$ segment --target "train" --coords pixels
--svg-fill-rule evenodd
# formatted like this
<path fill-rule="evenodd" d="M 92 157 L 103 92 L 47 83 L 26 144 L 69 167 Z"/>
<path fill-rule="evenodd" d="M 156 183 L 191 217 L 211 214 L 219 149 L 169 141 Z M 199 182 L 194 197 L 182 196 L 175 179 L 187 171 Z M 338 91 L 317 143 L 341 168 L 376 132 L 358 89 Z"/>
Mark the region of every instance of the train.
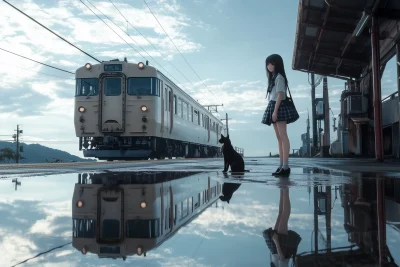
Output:
<path fill-rule="evenodd" d="M 223 122 L 157 69 L 146 62 L 130 63 L 125 57 L 123 61 L 116 59 L 95 64 L 88 63 L 77 69 L 75 74 L 76 84 L 74 114 L 74 123 L 76 136 L 79 140 L 79 150 L 83 152 L 83 157 L 92 157 L 102 160 L 162 159 L 176 157 L 218 157 L 222 155 L 221 148 L 218 142 L 220 134 L 226 131 Z"/>
<path fill-rule="evenodd" d="M 127 256 L 144 256 L 170 238 L 181 228 L 197 217 L 219 199 L 222 188 L 221 183 L 200 172 L 143 172 L 89 173 L 78 174 L 78 181 L 75 185 L 72 200 L 72 246 L 84 255 L 88 253 L 97 254 L 99 258 L 109 258 L 126 260 Z"/>

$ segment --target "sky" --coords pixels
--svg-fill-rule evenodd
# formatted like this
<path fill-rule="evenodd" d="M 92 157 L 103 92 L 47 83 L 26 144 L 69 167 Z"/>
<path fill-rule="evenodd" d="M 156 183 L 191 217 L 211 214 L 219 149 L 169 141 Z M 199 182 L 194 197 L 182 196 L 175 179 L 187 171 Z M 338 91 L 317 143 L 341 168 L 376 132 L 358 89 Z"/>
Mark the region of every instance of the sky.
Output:
<path fill-rule="evenodd" d="M 108 23 L 120 36 L 114 32 L 79 1 L 10 0 L 9 2 L 93 56 L 102 60 L 121 59 L 127 57 L 129 62 L 149 60 L 150 64 L 173 75 L 172 79 L 203 105 L 224 104 L 218 110 L 221 117 L 228 113 L 230 137 L 234 146 L 244 148 L 245 156 L 263 156 L 278 153 L 276 136 L 272 127 L 261 124 L 262 115 L 267 105 L 265 95 L 267 84 L 264 62 L 268 55 L 277 53 L 283 57 L 286 72 L 294 101 L 300 116 L 299 120 L 287 126 L 292 149 L 298 149 L 301 145 L 301 134 L 306 132 L 307 111 L 311 111 L 311 90 L 307 73 L 291 70 L 297 19 L 298 2 L 291 0 L 274 1 L 204 0 L 150 0 L 146 1 L 169 36 L 179 49 L 178 51 L 148 9 L 144 1 L 112 0 L 128 21 L 128 23 L 109 1 L 81 0 Z M 78 139 L 75 135 L 73 120 L 75 82 L 73 75 L 46 67 L 0 50 L 0 140 L 10 140 L 18 123 L 24 131 L 22 141 L 28 143 L 38 143 L 83 157 L 83 153 L 78 148 Z M 1 1 L 0 6 L 0 48 L 73 72 L 88 62 L 95 64 L 94 60 L 60 39 Z M 337 117 L 340 105 L 339 98 L 344 86 L 344 80 L 328 78 L 329 100 L 333 116 Z M 397 91 L 394 57 L 388 64 L 382 78 L 382 98 Z M 322 83 L 316 89 L 316 97 L 322 97 Z M 331 128 L 331 141 L 336 140 L 337 133 Z M 113 21 L 106 19 L 100 11 Z"/>

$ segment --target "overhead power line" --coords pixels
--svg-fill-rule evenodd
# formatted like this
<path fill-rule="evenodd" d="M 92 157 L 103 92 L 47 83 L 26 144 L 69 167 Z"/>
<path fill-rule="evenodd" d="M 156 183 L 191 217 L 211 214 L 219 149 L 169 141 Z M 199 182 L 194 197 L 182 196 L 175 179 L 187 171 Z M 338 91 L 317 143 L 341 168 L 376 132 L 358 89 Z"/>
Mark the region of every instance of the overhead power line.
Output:
<path fill-rule="evenodd" d="M 126 22 L 130 25 L 146 40 L 156 51 L 160 53 L 160 55 L 174 67 L 186 80 L 194 86 L 196 86 L 177 68 L 170 60 L 169 61 L 167 57 L 162 54 L 160 50 L 155 47 L 133 24 L 131 24 L 128 20 L 116 6 L 112 1 L 113 0 L 109 0 L 115 8 L 121 15 L 126 21 Z"/>
<path fill-rule="evenodd" d="M 102 19 L 89 7 L 81 0 L 79 1 L 84 5 L 98 18 L 108 27 L 116 34 L 128 45 L 144 59 L 147 60 L 143 55 L 130 44 L 123 38 L 113 29 Z M 175 77 L 171 74 L 158 62 L 142 47 L 130 36 L 127 34 L 133 42 L 144 50 L 149 56 L 152 59 L 169 75 L 177 82 L 180 83 Z M 94 8 L 98 11 L 109 20 L 117 27 L 122 31 L 123 31 L 116 23 L 101 11 L 88 0 L 86 1 Z"/>
<path fill-rule="evenodd" d="M 73 72 L 69 71 L 59 68 L 43 63 L 29 58 L 18 54 L 7 50 L 2 48 L 0 48 L 0 50 L 7 52 L 12 54 L 23 58 L 43 65 L 51 68 L 56 69 L 60 71 L 67 72 L 65 73 L 76 74 Z"/>
<path fill-rule="evenodd" d="M 212 92 L 200 77 L 183 55 L 178 48 L 171 38 L 157 18 L 154 13 L 149 6 L 146 1 L 147 0 L 143 0 L 146 5 L 160 26 L 171 42 L 182 57 L 195 74 L 205 87 L 209 92 L 215 96 Z M 226 111 L 225 107 L 223 107 L 225 111 Z"/>
<path fill-rule="evenodd" d="M 91 58 L 100 63 L 101 63 L 101 61 L 84 51 L 61 36 L 56 33 L 33 18 L 22 11 L 7 1 L 6 0 L 2 0 L 6 3 L 24 15 L 38 24 L 58 37 L 64 41 L 77 49 Z"/>

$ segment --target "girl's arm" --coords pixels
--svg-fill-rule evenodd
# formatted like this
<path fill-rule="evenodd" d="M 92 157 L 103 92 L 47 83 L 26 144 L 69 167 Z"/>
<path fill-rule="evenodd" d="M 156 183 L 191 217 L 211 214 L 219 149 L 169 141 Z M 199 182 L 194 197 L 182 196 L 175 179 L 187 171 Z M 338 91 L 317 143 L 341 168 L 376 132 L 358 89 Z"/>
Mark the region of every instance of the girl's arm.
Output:
<path fill-rule="evenodd" d="M 286 94 L 286 90 L 285 81 L 282 75 L 278 74 L 275 81 L 276 87 L 277 97 L 274 111 L 276 114 L 278 110 L 284 95 L 285 92 Z"/>

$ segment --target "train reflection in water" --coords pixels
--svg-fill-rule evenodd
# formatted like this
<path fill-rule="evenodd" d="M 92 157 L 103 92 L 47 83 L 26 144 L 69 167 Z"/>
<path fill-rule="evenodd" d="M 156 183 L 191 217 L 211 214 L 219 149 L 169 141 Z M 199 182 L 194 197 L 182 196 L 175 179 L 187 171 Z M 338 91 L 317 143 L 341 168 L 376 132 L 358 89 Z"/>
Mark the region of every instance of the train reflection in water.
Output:
<path fill-rule="evenodd" d="M 158 246 L 176 233 L 178 229 L 194 219 L 217 200 L 221 191 L 221 184 L 197 172 L 123 172 L 115 173 L 79 174 L 78 181 L 75 185 L 72 203 L 73 235 L 73 247 L 85 254 L 88 252 L 97 254 L 101 258 L 121 258 L 125 260 L 127 256 L 142 255 Z"/>

